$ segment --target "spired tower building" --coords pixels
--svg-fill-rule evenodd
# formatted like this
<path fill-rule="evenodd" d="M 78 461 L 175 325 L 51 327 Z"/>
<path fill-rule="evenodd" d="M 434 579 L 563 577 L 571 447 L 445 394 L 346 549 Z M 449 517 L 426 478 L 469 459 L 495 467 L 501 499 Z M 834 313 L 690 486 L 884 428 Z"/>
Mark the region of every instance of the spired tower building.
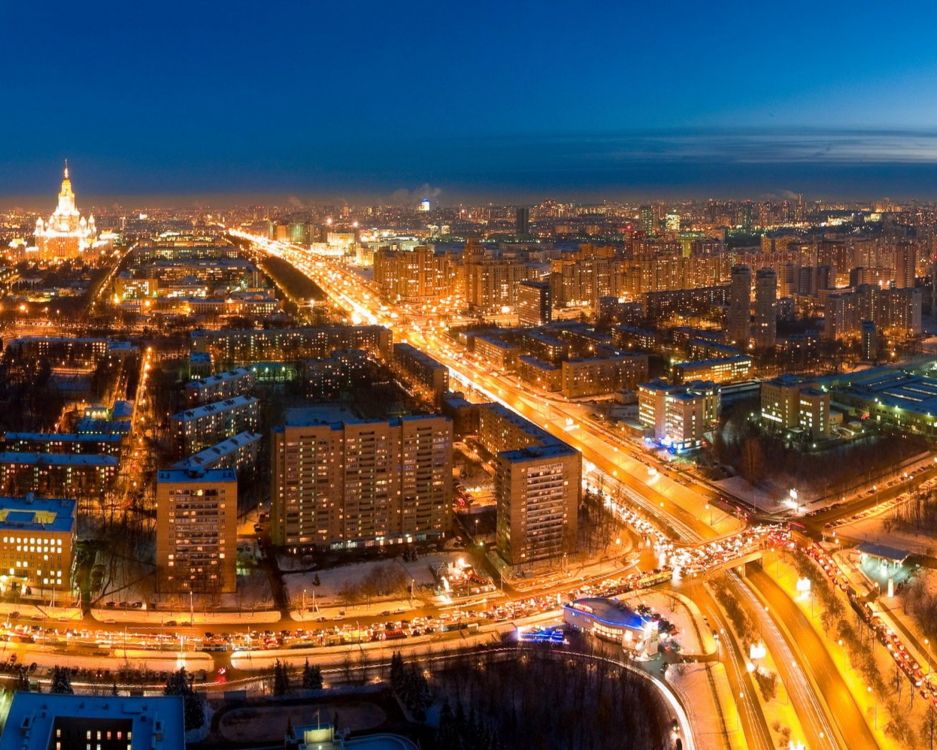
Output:
<path fill-rule="evenodd" d="M 69 170 L 66 162 L 56 209 L 46 222 L 41 218 L 37 219 L 35 234 L 36 243 L 40 258 L 46 260 L 67 259 L 74 258 L 93 244 L 97 235 L 94 217 L 90 215 L 87 220 L 79 214 L 69 175 Z"/>

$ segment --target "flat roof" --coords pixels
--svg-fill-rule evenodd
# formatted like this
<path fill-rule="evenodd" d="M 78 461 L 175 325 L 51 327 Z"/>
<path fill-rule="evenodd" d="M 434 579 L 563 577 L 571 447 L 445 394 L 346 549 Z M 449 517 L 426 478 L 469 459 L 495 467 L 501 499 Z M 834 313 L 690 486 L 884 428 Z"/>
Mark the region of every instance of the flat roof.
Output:
<path fill-rule="evenodd" d="M 157 474 L 157 482 L 174 483 L 198 483 L 231 482 L 236 481 L 236 471 L 230 468 L 210 469 L 181 469 L 171 468 L 159 470 Z"/>
<path fill-rule="evenodd" d="M 107 434 L 97 435 L 85 433 L 55 433 L 33 432 L 6 432 L 3 439 L 7 442 L 22 440 L 36 442 L 99 442 L 107 442 L 120 443 L 122 438 L 116 434 Z"/>
<path fill-rule="evenodd" d="M 75 500 L 43 498 L 28 495 L 21 497 L 0 497 L 0 530 L 48 531 L 69 533 L 73 531 L 75 525 L 77 504 Z"/>
<path fill-rule="evenodd" d="M 859 552 L 878 558 L 890 560 L 901 563 L 905 561 L 910 555 L 907 551 L 885 545 L 868 542 L 858 545 Z"/>
<path fill-rule="evenodd" d="M 51 465 L 96 466 L 115 467 L 119 464 L 117 457 L 108 455 L 94 454 L 73 454 L 51 453 L 19 452 L 0 452 L 0 464 L 44 464 Z"/>
<path fill-rule="evenodd" d="M 739 364 L 746 363 L 750 365 L 752 361 L 752 357 L 745 355 L 737 355 L 728 357 L 716 358 L 712 358 L 701 360 L 690 360 L 678 363 L 674 366 L 685 369 L 702 368 L 720 365 L 721 364 Z"/>
<path fill-rule="evenodd" d="M 133 750 L 185 750 L 184 707 L 183 696 L 149 696 L 145 697 L 74 695 L 25 692 L 15 692 L 0 740 L 0 750 L 45 750 L 55 745 L 52 736 L 56 720 L 70 719 L 97 719 L 132 722 L 132 741 L 129 746 Z"/>

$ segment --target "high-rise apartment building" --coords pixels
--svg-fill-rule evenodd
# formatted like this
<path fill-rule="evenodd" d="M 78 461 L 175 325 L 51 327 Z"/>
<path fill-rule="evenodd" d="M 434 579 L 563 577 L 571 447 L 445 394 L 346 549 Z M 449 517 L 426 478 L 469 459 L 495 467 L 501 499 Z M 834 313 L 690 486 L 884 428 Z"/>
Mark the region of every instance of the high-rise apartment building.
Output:
<path fill-rule="evenodd" d="M 544 281 L 523 281 L 518 284 L 517 291 L 516 309 L 519 323 L 523 325 L 538 326 L 549 323 L 552 319 L 552 296 L 550 284 Z"/>
<path fill-rule="evenodd" d="M 752 279 L 751 270 L 748 266 L 738 265 L 732 268 L 730 277 L 729 304 L 727 316 L 727 333 L 729 342 L 741 348 L 747 348 L 751 335 L 751 293 Z"/>
<path fill-rule="evenodd" d="M 439 301 L 450 296 L 455 290 L 455 266 L 449 254 L 435 252 L 434 248 L 420 245 L 411 250 L 398 250 L 383 248 L 377 251 L 374 256 L 374 280 L 383 298 L 395 302 L 411 303 L 416 302 Z"/>
<path fill-rule="evenodd" d="M 901 240 L 896 243 L 894 254 L 894 267 L 895 271 L 894 278 L 896 288 L 911 288 L 915 286 L 917 259 L 917 244 L 911 240 Z"/>
<path fill-rule="evenodd" d="M 777 320 L 777 275 L 771 268 L 763 268 L 756 273 L 755 286 L 755 304 L 754 325 L 752 331 L 752 337 L 756 348 L 766 349 L 774 347 L 776 342 Z"/>
<path fill-rule="evenodd" d="M 521 239 L 529 237 L 529 208 L 525 206 L 520 206 L 515 209 L 515 236 Z"/>
<path fill-rule="evenodd" d="M 286 422 L 273 430 L 271 536 L 275 545 L 292 549 L 368 547 L 443 538 L 449 530 L 452 495 L 452 423 L 448 418 L 434 415 L 411 416 L 389 420 L 363 420 L 335 407 L 315 407 L 288 411 Z"/>
<path fill-rule="evenodd" d="M 235 469 L 194 470 L 171 469 L 158 471 L 156 489 L 157 508 L 156 561 L 160 584 L 168 591 L 189 591 L 211 593 L 233 592 L 236 588 L 237 525 L 237 481 Z"/>
<path fill-rule="evenodd" d="M 497 507 L 496 537 L 499 554 L 511 566 L 555 560 L 575 550 L 577 545 L 578 507 L 581 494 L 581 453 L 531 422 L 498 404 L 487 404 L 479 407 L 479 442 L 496 457 L 495 491 Z"/>

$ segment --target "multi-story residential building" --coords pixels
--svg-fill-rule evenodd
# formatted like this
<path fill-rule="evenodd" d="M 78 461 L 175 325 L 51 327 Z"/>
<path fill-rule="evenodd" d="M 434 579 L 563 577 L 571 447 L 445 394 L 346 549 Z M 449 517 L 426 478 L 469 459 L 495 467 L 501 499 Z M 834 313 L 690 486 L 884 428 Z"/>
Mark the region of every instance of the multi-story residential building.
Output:
<path fill-rule="evenodd" d="M 727 316 L 727 335 L 730 343 L 743 348 L 747 348 L 751 335 L 751 290 L 752 282 L 751 269 L 747 266 L 738 265 L 732 268 L 729 295 L 729 306 Z"/>
<path fill-rule="evenodd" d="M 519 378 L 524 381 L 544 390 L 552 392 L 559 391 L 562 387 L 562 368 L 552 362 L 528 355 L 520 355 L 517 359 L 517 373 Z"/>
<path fill-rule="evenodd" d="M 917 288 L 884 289 L 876 285 L 863 285 L 852 291 L 830 294 L 825 301 L 824 337 L 830 340 L 853 339 L 860 337 L 862 320 L 870 321 L 884 334 L 900 338 L 918 336 L 922 331 L 922 290 Z"/>
<path fill-rule="evenodd" d="M 449 253 L 437 253 L 432 247 L 420 245 L 411 250 L 398 250 L 383 248 L 377 251 L 374 256 L 374 279 L 383 299 L 396 303 L 427 302 L 437 302 L 450 296 L 455 291 L 456 267 Z"/>
<path fill-rule="evenodd" d="M 2 446 L 4 450 L 11 452 L 76 454 L 94 454 L 118 456 L 124 441 L 123 436 L 118 434 L 107 434 L 16 432 L 7 432 L 4 436 Z"/>
<path fill-rule="evenodd" d="M 552 294 L 549 282 L 532 280 L 519 282 L 516 293 L 516 308 L 518 320 L 521 325 L 539 326 L 549 323 L 552 319 Z"/>
<path fill-rule="evenodd" d="M 252 466 L 256 463 L 262 437 L 261 433 L 245 431 L 237 434 L 230 438 L 202 450 L 174 464 L 172 468 L 185 470 L 196 471 L 215 468 L 233 468 L 237 470 Z"/>
<path fill-rule="evenodd" d="M 577 398 L 610 393 L 624 389 L 631 389 L 648 378 L 648 358 L 647 354 L 625 353 L 582 359 L 565 360 L 561 364 L 561 387 L 563 395 L 568 398 Z"/>
<path fill-rule="evenodd" d="M 372 382 L 378 365 L 366 351 L 359 349 L 335 350 L 331 356 L 306 361 L 302 363 L 301 372 L 307 398 L 318 400 L 340 397 L 343 392 L 366 386 Z"/>
<path fill-rule="evenodd" d="M 487 313 L 493 313 L 515 309 L 517 289 L 520 282 L 537 276 L 535 269 L 522 260 L 513 258 L 486 258 L 477 259 L 471 258 L 465 260 L 464 270 L 466 289 L 466 302 L 469 308 Z"/>
<path fill-rule="evenodd" d="M 408 343 L 398 343 L 393 346 L 395 367 L 403 373 L 405 378 L 419 389 L 423 395 L 431 399 L 434 403 L 439 404 L 449 388 L 449 368 L 427 354 Z"/>
<path fill-rule="evenodd" d="M 752 332 L 753 343 L 756 348 L 763 349 L 773 348 L 776 342 L 777 320 L 777 276 L 774 270 L 766 267 L 757 271 L 755 281 L 755 294 L 754 317 Z"/>
<path fill-rule="evenodd" d="M 704 287 L 653 292 L 642 295 L 647 318 L 654 323 L 660 323 L 678 317 L 711 317 L 715 311 L 728 305 L 730 286 L 707 286 Z"/>
<path fill-rule="evenodd" d="M 257 398 L 250 396 L 236 396 L 232 398 L 195 407 L 173 415 L 170 420 L 173 439 L 177 453 L 182 456 L 196 452 L 241 432 L 256 431 L 259 425 L 260 402 Z"/>
<path fill-rule="evenodd" d="M 76 529 L 76 501 L 69 499 L 48 499 L 27 495 L 22 497 L 0 497 L 0 568 L 3 572 L 0 589 L 5 592 L 18 589 L 16 593 L 25 592 L 24 587 L 35 590 L 50 589 L 67 590 L 71 588 L 72 555 Z"/>
<path fill-rule="evenodd" d="M 499 337 L 483 335 L 475 337 L 474 344 L 474 351 L 477 357 L 489 364 L 497 370 L 504 371 L 515 369 L 517 358 L 521 352 L 520 347 Z"/>
<path fill-rule="evenodd" d="M 275 545 L 295 550 L 310 548 L 353 548 L 412 542 L 445 537 L 449 529 L 452 492 L 452 423 L 448 418 L 434 415 L 412 416 L 389 420 L 362 420 L 347 412 L 328 407 L 290 410 L 285 423 L 273 430 L 271 536 Z"/>
<path fill-rule="evenodd" d="M 156 562 L 160 585 L 169 591 L 187 591 L 211 593 L 231 592 L 236 589 L 237 529 L 237 479 L 235 469 L 196 470 L 170 469 L 157 471 L 156 494 L 157 504 Z"/>
<path fill-rule="evenodd" d="M 83 500 L 94 497 L 99 498 L 106 493 L 116 476 L 118 469 L 118 458 L 112 455 L 8 452 L 1 452 L 0 457 L 0 494 L 21 495 L 32 492 L 45 496 L 78 498 Z"/>
<path fill-rule="evenodd" d="M 496 459 L 495 489 L 497 508 L 496 537 L 499 554 L 511 566 L 555 560 L 575 550 L 577 545 L 578 507 L 581 494 L 581 455 L 574 448 L 559 440 L 531 422 L 498 404 L 486 404 L 479 407 L 479 441 Z"/>
<path fill-rule="evenodd" d="M 185 390 L 186 401 L 192 405 L 202 404 L 232 398 L 239 395 L 246 395 L 251 393 L 256 383 L 256 376 L 248 368 L 237 368 L 186 383 Z"/>
<path fill-rule="evenodd" d="M 391 331 L 381 326 L 321 326 L 315 327 L 273 329 L 244 329 L 200 330 L 192 333 L 191 338 L 194 351 L 210 353 L 216 366 L 248 365 L 261 361 L 298 361 L 329 356 L 337 350 L 350 349 L 363 349 L 386 361 L 391 357 Z"/>

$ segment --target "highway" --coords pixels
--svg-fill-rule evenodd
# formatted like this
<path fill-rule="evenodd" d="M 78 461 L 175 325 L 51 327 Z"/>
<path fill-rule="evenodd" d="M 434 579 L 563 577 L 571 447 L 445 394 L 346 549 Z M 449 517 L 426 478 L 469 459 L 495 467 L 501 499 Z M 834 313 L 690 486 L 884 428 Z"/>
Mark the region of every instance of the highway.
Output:
<path fill-rule="evenodd" d="M 855 750 L 880 747 L 868 725 L 861 709 L 857 704 L 821 639 L 789 595 L 764 571 L 755 570 L 749 573 L 748 579 L 767 603 L 774 616 L 784 624 L 788 644 L 801 663 L 806 666 L 827 706 L 830 715 L 834 716 L 842 739 L 840 746 Z"/>

